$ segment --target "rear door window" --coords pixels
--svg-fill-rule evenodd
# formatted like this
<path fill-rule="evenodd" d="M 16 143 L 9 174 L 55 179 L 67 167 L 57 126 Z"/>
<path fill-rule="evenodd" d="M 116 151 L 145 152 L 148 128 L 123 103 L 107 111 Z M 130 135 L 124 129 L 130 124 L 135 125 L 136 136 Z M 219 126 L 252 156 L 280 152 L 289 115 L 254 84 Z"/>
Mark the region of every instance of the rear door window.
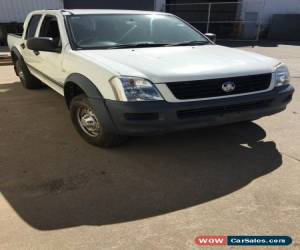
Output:
<path fill-rule="evenodd" d="M 41 19 L 41 15 L 33 15 L 30 20 L 28 25 L 26 34 L 25 39 L 28 39 L 34 37 L 35 34 L 40 20 Z"/>

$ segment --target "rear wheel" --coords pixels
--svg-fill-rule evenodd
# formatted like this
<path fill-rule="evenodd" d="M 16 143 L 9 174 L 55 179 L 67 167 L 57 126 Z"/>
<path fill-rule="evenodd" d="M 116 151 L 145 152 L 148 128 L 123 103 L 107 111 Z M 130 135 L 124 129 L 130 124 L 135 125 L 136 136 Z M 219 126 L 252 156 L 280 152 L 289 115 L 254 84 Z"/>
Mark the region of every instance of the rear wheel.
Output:
<path fill-rule="evenodd" d="M 255 119 L 253 120 L 246 120 L 234 123 L 234 124 L 243 125 L 247 125 L 255 121 Z"/>
<path fill-rule="evenodd" d="M 73 98 L 70 105 L 70 109 L 71 117 L 73 124 L 79 133 L 85 140 L 91 144 L 102 147 L 112 147 L 117 146 L 123 143 L 128 137 L 111 133 L 106 131 L 106 130 L 101 123 L 101 117 L 97 116 L 93 108 L 89 102 L 87 96 L 82 94 Z"/>
<path fill-rule="evenodd" d="M 17 60 L 15 63 L 16 70 L 17 74 L 19 77 L 21 82 L 26 89 L 34 89 L 41 88 L 43 85 L 40 80 L 39 80 L 31 74 L 26 65 L 21 59 L 17 59 Z"/>

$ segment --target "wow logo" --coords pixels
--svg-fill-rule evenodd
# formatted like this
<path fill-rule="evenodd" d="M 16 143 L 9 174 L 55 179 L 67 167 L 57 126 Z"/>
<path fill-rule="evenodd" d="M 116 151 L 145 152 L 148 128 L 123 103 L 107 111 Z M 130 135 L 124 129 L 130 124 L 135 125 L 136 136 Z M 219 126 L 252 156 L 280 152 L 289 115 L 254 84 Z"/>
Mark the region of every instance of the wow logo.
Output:
<path fill-rule="evenodd" d="M 195 240 L 196 245 L 201 246 L 228 246 L 226 245 L 235 246 L 287 246 L 291 244 L 292 244 L 292 238 L 288 236 L 198 236 Z"/>

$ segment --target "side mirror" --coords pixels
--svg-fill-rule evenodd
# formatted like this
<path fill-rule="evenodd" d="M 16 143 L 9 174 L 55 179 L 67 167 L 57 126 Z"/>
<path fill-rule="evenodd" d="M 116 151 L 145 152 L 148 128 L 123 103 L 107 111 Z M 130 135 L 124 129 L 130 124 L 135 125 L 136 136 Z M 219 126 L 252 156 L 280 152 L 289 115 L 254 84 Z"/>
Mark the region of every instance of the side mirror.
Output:
<path fill-rule="evenodd" d="M 59 52 L 59 48 L 56 46 L 54 41 L 53 38 L 47 37 L 42 37 L 38 38 L 32 38 L 28 39 L 27 44 L 28 49 L 35 51 L 39 51 L 54 52 Z"/>
<path fill-rule="evenodd" d="M 216 41 L 216 34 L 210 33 L 205 33 L 205 36 L 213 42 L 215 43 Z"/>

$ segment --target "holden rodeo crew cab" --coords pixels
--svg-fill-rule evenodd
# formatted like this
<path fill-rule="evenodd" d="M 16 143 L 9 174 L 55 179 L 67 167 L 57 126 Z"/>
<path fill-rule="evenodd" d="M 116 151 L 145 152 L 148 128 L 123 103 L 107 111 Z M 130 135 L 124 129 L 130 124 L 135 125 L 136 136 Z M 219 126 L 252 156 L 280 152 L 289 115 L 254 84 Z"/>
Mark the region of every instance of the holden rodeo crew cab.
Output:
<path fill-rule="evenodd" d="M 8 35 L 8 42 L 16 72 L 25 88 L 32 89 L 40 87 L 44 83 L 65 97 L 66 103 L 70 111 L 73 124 L 83 138 L 92 144 L 105 147 L 120 144 L 127 136 L 156 134 L 178 130 L 253 120 L 283 111 L 292 98 L 294 88 L 289 84 L 290 80 L 288 68 L 278 60 L 248 52 L 216 45 L 213 34 L 204 35 L 183 20 L 171 14 L 155 12 L 110 10 L 43 10 L 30 13 L 24 24 L 24 32 L 22 36 Z"/>

